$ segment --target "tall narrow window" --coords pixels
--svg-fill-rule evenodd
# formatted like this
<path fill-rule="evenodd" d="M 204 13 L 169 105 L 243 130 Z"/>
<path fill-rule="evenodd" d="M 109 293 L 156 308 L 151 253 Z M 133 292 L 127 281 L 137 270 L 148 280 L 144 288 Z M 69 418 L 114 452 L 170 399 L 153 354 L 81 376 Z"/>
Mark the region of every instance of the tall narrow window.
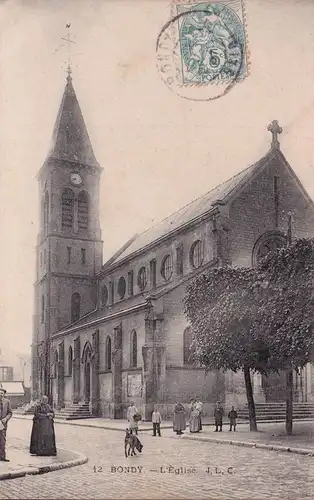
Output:
<path fill-rule="evenodd" d="M 136 331 L 133 331 L 131 334 L 131 350 L 130 348 L 131 356 L 131 367 L 137 367 L 137 335 Z"/>
<path fill-rule="evenodd" d="M 126 291 L 126 282 L 124 277 L 120 277 L 118 281 L 117 290 L 118 294 L 121 300 L 122 299 L 123 299 L 125 295 Z"/>
<path fill-rule="evenodd" d="M 177 276 L 181 276 L 183 273 L 183 246 L 181 243 L 176 249 L 176 272 Z"/>
<path fill-rule="evenodd" d="M 72 295 L 71 300 L 71 321 L 72 323 L 76 321 L 80 318 L 80 312 L 81 298 L 79 293 L 76 292 Z"/>
<path fill-rule="evenodd" d="M 114 282 L 112 281 L 110 281 L 109 284 L 110 302 L 111 306 L 114 302 Z"/>
<path fill-rule="evenodd" d="M 156 260 L 154 259 L 153 258 L 150 262 L 150 283 L 151 287 L 156 287 Z"/>
<path fill-rule="evenodd" d="M 70 264 L 71 262 L 71 251 L 72 251 L 71 247 L 68 246 L 67 249 L 67 263 Z"/>
<path fill-rule="evenodd" d="M 111 339 L 109 335 L 106 340 L 105 358 L 106 362 L 106 370 L 110 371 L 111 369 L 111 358 L 112 354 L 111 351 Z"/>
<path fill-rule="evenodd" d="M 86 264 L 86 250 L 87 249 L 83 248 L 81 250 L 81 262 L 83 265 Z"/>
<path fill-rule="evenodd" d="M 72 346 L 69 346 L 68 355 L 68 375 L 71 376 L 72 376 L 73 364 L 73 353 Z"/>
<path fill-rule="evenodd" d="M 78 228 L 81 229 L 87 229 L 89 224 L 89 199 L 88 194 L 84 191 L 83 191 L 79 193 L 78 200 Z"/>
<path fill-rule="evenodd" d="M 134 275 L 133 270 L 132 270 L 128 272 L 128 295 L 131 296 L 133 295 L 133 291 Z"/>
<path fill-rule="evenodd" d="M 45 299 L 44 295 L 42 295 L 41 300 L 41 323 L 44 323 L 45 317 Z"/>
<path fill-rule="evenodd" d="M 71 189 L 66 188 L 62 195 L 62 229 L 69 229 L 73 228 L 74 220 L 74 194 Z"/>
<path fill-rule="evenodd" d="M 44 235 L 46 236 L 48 233 L 48 228 L 49 210 L 49 196 L 47 191 L 46 190 L 44 201 Z"/>

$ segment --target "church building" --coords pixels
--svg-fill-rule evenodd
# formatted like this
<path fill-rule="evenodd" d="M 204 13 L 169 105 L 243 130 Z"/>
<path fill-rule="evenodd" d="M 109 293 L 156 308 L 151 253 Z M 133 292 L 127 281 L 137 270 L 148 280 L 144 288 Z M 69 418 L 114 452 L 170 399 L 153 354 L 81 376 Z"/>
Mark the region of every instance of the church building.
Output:
<path fill-rule="evenodd" d="M 99 197 L 102 169 L 96 159 L 69 72 L 48 155 L 38 174 L 41 224 L 37 242 L 34 325 L 32 348 L 32 390 L 34 399 L 48 390 L 57 409 L 88 406 L 91 415 L 112 418 L 125 418 L 127 407 L 132 399 L 146 420 L 150 418 L 153 404 L 157 403 L 164 417 L 169 416 L 177 399 L 186 405 L 192 397 L 199 397 L 204 403 L 204 412 L 212 415 L 212 408 L 217 400 L 240 407 L 246 402 L 243 374 L 213 372 L 206 375 L 203 368 L 192 363 L 191 332 L 183 310 L 183 299 L 187 284 L 196 276 L 214 266 L 252 266 L 271 249 L 286 244 L 288 213 L 292 213 L 293 238 L 314 237 L 314 205 L 281 151 L 278 139 L 281 129 L 275 120 L 267 127 L 272 137 L 271 147 L 261 159 L 203 196 L 193 201 L 141 234 L 135 236 L 107 261 L 103 263 L 103 248 L 99 209 Z M 282 381 L 279 376 L 270 383 L 255 375 L 253 382 L 256 401 L 284 400 Z M 309 365 L 295 381 L 302 390 L 302 398 L 309 401 L 314 399 L 314 372 Z"/>

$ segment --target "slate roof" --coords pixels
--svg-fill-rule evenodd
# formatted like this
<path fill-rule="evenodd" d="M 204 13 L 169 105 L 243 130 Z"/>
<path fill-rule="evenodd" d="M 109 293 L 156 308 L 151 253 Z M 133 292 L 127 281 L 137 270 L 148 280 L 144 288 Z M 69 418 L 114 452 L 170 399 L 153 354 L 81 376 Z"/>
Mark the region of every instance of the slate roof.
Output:
<path fill-rule="evenodd" d="M 192 221 L 197 219 L 207 212 L 213 209 L 213 205 L 216 202 L 226 203 L 228 199 L 237 188 L 245 184 L 251 176 L 253 172 L 270 160 L 275 151 L 271 150 L 256 163 L 248 167 L 202 196 L 180 209 L 142 233 L 133 238 L 127 248 L 122 247 L 121 251 L 116 253 L 116 259 L 111 258 L 104 267 L 114 265 L 130 255 L 146 247 L 152 243 L 180 228 Z"/>
<path fill-rule="evenodd" d="M 51 158 L 89 165 L 99 166 L 95 156 L 80 107 L 74 89 L 71 76 L 68 74 L 67 81 L 62 99 L 55 124 L 51 141 L 50 149 L 47 158 Z"/>

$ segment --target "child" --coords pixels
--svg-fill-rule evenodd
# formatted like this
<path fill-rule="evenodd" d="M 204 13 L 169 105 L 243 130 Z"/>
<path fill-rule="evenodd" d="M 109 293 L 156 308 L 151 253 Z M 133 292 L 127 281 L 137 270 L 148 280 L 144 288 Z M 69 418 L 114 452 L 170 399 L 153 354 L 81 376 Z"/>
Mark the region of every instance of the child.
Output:
<path fill-rule="evenodd" d="M 161 437 L 160 425 L 161 423 L 161 415 L 156 406 L 155 406 L 152 414 L 153 432 L 153 436 L 156 436 L 156 431 L 158 432 L 158 436 Z"/>
<path fill-rule="evenodd" d="M 232 431 L 232 428 L 233 426 L 233 430 L 236 431 L 236 425 L 237 413 L 234 408 L 234 406 L 232 406 L 231 410 L 228 414 L 228 417 L 230 421 L 230 427 L 229 431 Z"/>

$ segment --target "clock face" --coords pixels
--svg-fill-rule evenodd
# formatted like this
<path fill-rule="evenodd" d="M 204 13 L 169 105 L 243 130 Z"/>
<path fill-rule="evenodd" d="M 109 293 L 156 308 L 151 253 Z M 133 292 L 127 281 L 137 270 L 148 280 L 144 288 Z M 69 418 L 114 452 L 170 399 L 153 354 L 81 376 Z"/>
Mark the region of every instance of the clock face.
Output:
<path fill-rule="evenodd" d="M 70 176 L 70 181 L 73 185 L 78 186 L 82 184 L 82 178 L 79 173 L 75 172 L 72 172 Z"/>

